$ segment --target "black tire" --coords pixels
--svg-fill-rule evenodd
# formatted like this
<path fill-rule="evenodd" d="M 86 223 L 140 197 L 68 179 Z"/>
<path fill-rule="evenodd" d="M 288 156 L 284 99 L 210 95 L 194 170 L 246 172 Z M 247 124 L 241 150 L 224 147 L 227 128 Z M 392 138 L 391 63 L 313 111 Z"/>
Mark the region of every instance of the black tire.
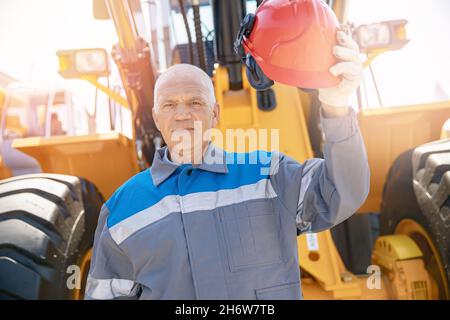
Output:
<path fill-rule="evenodd" d="M 380 225 L 380 233 L 383 235 L 396 233 L 401 221 L 412 220 L 419 224 L 427 233 L 438 252 L 439 259 L 445 272 L 444 276 L 440 275 L 438 262 L 424 236 L 418 232 L 410 235 L 423 252 L 425 266 L 438 285 L 440 299 L 449 298 L 445 291 L 445 283 L 450 287 L 450 162 L 450 140 L 427 144 L 407 151 L 401 154 L 394 162 L 388 173 L 383 192 L 383 198 L 381 206 Z"/>
<path fill-rule="evenodd" d="M 78 264 L 80 258 L 92 247 L 94 235 L 100 209 L 103 202 L 102 197 L 94 185 L 86 180 L 72 176 L 52 174 L 30 174 L 0 181 L 0 299 L 69 299 L 73 297 L 73 292 L 66 284 L 67 279 L 71 274 L 67 272 L 69 266 Z"/>

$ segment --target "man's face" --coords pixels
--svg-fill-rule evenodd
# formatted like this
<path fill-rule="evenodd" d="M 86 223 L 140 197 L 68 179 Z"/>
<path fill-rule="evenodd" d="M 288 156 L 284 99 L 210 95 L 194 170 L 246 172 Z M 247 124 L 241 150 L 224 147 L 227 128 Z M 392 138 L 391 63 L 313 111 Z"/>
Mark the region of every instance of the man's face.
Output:
<path fill-rule="evenodd" d="M 208 141 L 203 141 L 203 135 L 205 131 L 216 126 L 218 119 L 218 107 L 206 86 L 200 81 L 196 81 L 191 78 L 187 79 L 172 77 L 166 79 L 159 85 L 155 101 L 157 105 L 153 109 L 153 115 L 155 122 L 170 150 L 178 149 L 189 150 L 193 153 L 195 149 L 202 149 L 206 145 Z M 196 130 L 194 133 L 194 126 Z"/>

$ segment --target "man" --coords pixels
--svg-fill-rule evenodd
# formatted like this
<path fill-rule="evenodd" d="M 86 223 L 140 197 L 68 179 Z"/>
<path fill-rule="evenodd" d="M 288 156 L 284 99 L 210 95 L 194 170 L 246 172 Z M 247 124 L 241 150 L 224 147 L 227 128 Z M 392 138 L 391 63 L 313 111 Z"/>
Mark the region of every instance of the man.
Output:
<path fill-rule="evenodd" d="M 95 238 L 94 252 L 85 295 L 89 299 L 116 299 L 120 298 L 167 299 L 301 299 L 299 264 L 297 250 L 297 235 L 304 232 L 318 232 L 332 227 L 350 217 L 366 199 L 369 187 L 369 172 L 365 150 L 354 113 L 347 101 L 359 84 L 362 69 L 356 44 L 344 32 L 337 32 L 339 45 L 334 48 L 335 55 L 342 61 L 329 71 L 344 78 L 338 86 L 319 90 L 319 98 L 322 102 L 321 122 L 325 136 L 324 159 L 312 159 L 301 164 L 282 154 L 257 151 L 257 155 L 271 161 L 251 163 L 253 153 L 240 155 L 245 161 L 236 161 L 237 155 L 223 151 L 209 142 L 196 139 L 195 123 L 201 123 L 203 133 L 217 124 L 219 113 L 211 80 L 203 71 L 191 65 L 177 65 L 170 68 L 158 78 L 155 89 L 154 119 L 168 146 L 156 151 L 152 167 L 136 175 L 119 188 L 102 208 Z M 183 134 L 191 143 L 179 143 Z"/>

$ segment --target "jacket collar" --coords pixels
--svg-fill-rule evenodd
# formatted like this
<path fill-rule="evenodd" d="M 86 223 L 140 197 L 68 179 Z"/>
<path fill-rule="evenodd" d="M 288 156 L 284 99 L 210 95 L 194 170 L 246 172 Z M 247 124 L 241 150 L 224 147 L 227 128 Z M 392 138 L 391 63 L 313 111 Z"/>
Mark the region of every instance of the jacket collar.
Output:
<path fill-rule="evenodd" d="M 152 179 L 155 186 L 157 186 L 163 182 L 174 173 L 176 169 L 182 165 L 172 162 L 169 158 L 169 151 L 166 145 L 156 151 L 154 157 L 152 165 L 150 169 Z M 192 167 L 207 171 L 218 173 L 228 173 L 228 170 L 226 162 L 226 152 L 220 148 L 209 143 L 205 152 L 202 163 L 196 165 L 192 165 Z"/>

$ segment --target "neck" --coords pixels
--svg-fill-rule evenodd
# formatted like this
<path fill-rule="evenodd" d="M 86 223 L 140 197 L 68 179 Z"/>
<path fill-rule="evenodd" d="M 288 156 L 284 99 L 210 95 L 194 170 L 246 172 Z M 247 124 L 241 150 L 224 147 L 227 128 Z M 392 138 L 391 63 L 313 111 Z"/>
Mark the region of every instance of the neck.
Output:
<path fill-rule="evenodd" d="M 200 148 L 182 149 L 174 150 L 174 148 L 169 148 L 168 152 L 168 156 L 169 160 L 175 163 L 180 164 L 198 164 L 202 163 L 204 155 L 209 147 L 210 141 L 206 141 Z"/>

